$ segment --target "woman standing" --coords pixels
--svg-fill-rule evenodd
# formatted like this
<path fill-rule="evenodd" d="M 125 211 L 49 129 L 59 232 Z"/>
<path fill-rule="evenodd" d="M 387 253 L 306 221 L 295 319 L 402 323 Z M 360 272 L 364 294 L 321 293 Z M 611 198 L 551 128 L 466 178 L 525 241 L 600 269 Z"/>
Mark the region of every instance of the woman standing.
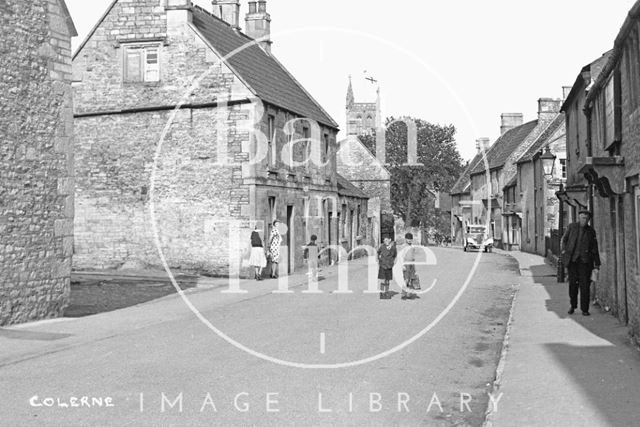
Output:
<path fill-rule="evenodd" d="M 254 277 L 257 281 L 262 280 L 262 270 L 267 264 L 262 240 L 258 231 L 258 227 L 257 224 L 254 230 L 251 235 L 251 251 L 249 263 L 255 268 Z"/>
<path fill-rule="evenodd" d="M 277 219 L 274 220 L 270 238 L 269 253 L 269 257 L 272 264 L 271 271 L 271 278 L 278 278 L 278 266 L 280 258 L 280 248 L 282 241 L 282 237 L 278 229 L 280 223 Z"/>

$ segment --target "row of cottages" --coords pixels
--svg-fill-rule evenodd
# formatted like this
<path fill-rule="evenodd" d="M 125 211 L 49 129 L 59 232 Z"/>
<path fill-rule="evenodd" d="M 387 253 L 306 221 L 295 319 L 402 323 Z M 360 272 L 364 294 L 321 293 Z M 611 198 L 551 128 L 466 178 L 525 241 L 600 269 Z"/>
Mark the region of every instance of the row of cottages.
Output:
<path fill-rule="evenodd" d="M 551 121 L 527 151 L 516 161 L 517 169 L 516 174 L 503 190 L 504 207 L 503 212 L 505 228 L 503 234 L 503 248 L 510 250 L 518 249 L 527 252 L 546 256 L 551 248 L 551 236 L 558 238 L 557 234 L 559 222 L 559 204 L 556 194 L 566 178 L 566 134 L 564 114 L 556 114 L 555 118 Z M 553 168 L 546 175 L 542 156 L 548 152 L 555 157 Z"/>
<path fill-rule="evenodd" d="M 518 162 L 533 146 L 557 118 L 562 101 L 542 97 L 538 102 L 538 119 L 523 123 L 523 115 L 519 113 L 502 114 L 501 136 L 487 149 L 469 172 L 470 182 L 469 190 L 471 198 L 471 220 L 473 224 L 490 224 L 490 234 L 493 238 L 496 246 L 500 248 L 515 248 L 523 239 L 521 230 L 528 230 L 524 240 L 535 244 L 531 238 L 536 235 L 534 227 L 528 225 L 536 222 L 535 217 L 541 213 L 536 209 L 523 209 L 522 215 L 513 211 L 513 200 L 505 200 L 505 187 L 511 187 L 518 174 Z M 525 195 L 530 182 L 522 182 L 521 192 Z M 521 204 L 527 205 L 531 201 L 525 196 L 524 200 L 520 199 Z"/>
<path fill-rule="evenodd" d="M 602 260 L 602 266 L 599 284 L 597 288 L 598 298 L 604 306 L 609 306 L 618 318 L 629 325 L 632 334 L 637 341 L 640 336 L 640 1 L 632 8 L 615 41 L 613 50 L 604 57 L 586 67 L 580 74 L 569 98 L 563 108 L 567 115 L 567 129 L 568 137 L 567 152 L 569 164 L 568 188 L 561 198 L 567 202 L 568 208 L 572 204 L 585 205 L 593 211 L 593 224 L 597 232 Z M 575 211 L 571 209 L 571 219 L 575 218 Z"/>
<path fill-rule="evenodd" d="M 240 1 L 213 1 L 212 11 L 194 5 L 188 0 L 114 0 L 77 51 L 73 60 L 76 132 L 75 166 L 76 172 L 75 268 L 152 268 L 160 265 L 224 276 L 236 273 L 246 259 L 252 230 L 256 227 L 267 241 L 275 218 L 286 224 L 280 268 L 283 275 L 303 267 L 303 247 L 314 233 L 323 247 L 334 246 L 326 257 L 338 257 L 337 245 L 351 249 L 359 240 L 366 241 L 368 197 L 342 180 L 337 173 L 337 124 L 271 53 L 270 21 L 265 1 L 251 1 L 246 19 L 246 34 L 239 29 Z"/>
<path fill-rule="evenodd" d="M 77 34 L 64 0 L 25 1 L 21 0 L 5 0 L 0 3 L 3 77 L 0 81 L 0 177 L 0 326 L 62 315 L 69 302 L 74 210 L 73 193 L 73 124 L 71 78 L 71 38 Z"/>

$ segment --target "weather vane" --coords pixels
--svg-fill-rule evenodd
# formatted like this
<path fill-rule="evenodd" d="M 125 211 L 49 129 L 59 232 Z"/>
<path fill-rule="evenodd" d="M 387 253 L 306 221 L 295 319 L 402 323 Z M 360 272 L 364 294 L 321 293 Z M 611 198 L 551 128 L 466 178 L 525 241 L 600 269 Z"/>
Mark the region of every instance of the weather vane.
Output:
<path fill-rule="evenodd" d="M 378 81 L 371 76 L 367 77 L 365 77 L 365 80 L 367 80 L 371 82 L 373 84 L 377 83 Z M 365 71 L 363 72 L 366 76 L 367 73 L 367 70 L 363 70 Z"/>

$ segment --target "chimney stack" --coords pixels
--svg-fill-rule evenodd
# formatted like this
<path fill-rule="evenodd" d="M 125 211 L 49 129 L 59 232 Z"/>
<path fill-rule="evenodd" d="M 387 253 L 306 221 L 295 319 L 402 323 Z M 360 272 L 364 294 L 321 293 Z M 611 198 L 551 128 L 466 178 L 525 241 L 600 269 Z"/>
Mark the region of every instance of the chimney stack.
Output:
<path fill-rule="evenodd" d="M 232 28 L 239 30 L 240 28 L 239 23 L 240 5 L 239 0 L 212 0 L 213 14 L 217 17 L 228 23 Z"/>
<path fill-rule="evenodd" d="M 477 152 L 478 154 L 482 153 L 483 149 L 486 152 L 490 147 L 491 143 L 489 138 L 479 138 L 476 140 L 476 144 Z"/>
<path fill-rule="evenodd" d="M 555 118 L 560 112 L 562 104 L 562 100 L 558 99 L 555 100 L 551 98 L 540 98 L 538 101 L 538 120 L 541 122 L 549 122 L 555 119 Z"/>
<path fill-rule="evenodd" d="M 192 21 L 192 14 L 191 10 L 192 4 L 191 0 L 167 0 L 164 4 L 167 16 L 167 33 L 169 34 L 178 33 L 184 30 L 184 25 Z"/>
<path fill-rule="evenodd" d="M 259 44 L 266 52 L 270 53 L 271 51 L 272 40 L 270 38 L 270 29 L 271 17 L 267 11 L 266 0 L 261 0 L 257 1 L 249 1 L 249 11 L 245 18 L 245 33 L 250 37 L 254 39 L 261 39 Z"/>
<path fill-rule="evenodd" d="M 523 124 L 523 113 L 503 113 L 501 116 L 501 135 L 503 135 L 510 130 Z"/>
<path fill-rule="evenodd" d="M 572 89 L 572 86 L 564 86 L 562 87 L 563 91 L 563 99 L 562 97 L 563 103 L 567 99 Z"/>

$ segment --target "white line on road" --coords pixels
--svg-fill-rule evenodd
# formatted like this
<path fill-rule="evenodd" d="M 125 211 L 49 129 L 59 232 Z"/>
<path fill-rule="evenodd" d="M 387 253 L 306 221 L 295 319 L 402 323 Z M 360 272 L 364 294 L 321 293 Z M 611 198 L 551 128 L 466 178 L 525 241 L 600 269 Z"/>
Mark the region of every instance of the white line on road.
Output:
<path fill-rule="evenodd" d="M 320 352 L 321 354 L 325 354 L 325 333 L 320 333 Z"/>

